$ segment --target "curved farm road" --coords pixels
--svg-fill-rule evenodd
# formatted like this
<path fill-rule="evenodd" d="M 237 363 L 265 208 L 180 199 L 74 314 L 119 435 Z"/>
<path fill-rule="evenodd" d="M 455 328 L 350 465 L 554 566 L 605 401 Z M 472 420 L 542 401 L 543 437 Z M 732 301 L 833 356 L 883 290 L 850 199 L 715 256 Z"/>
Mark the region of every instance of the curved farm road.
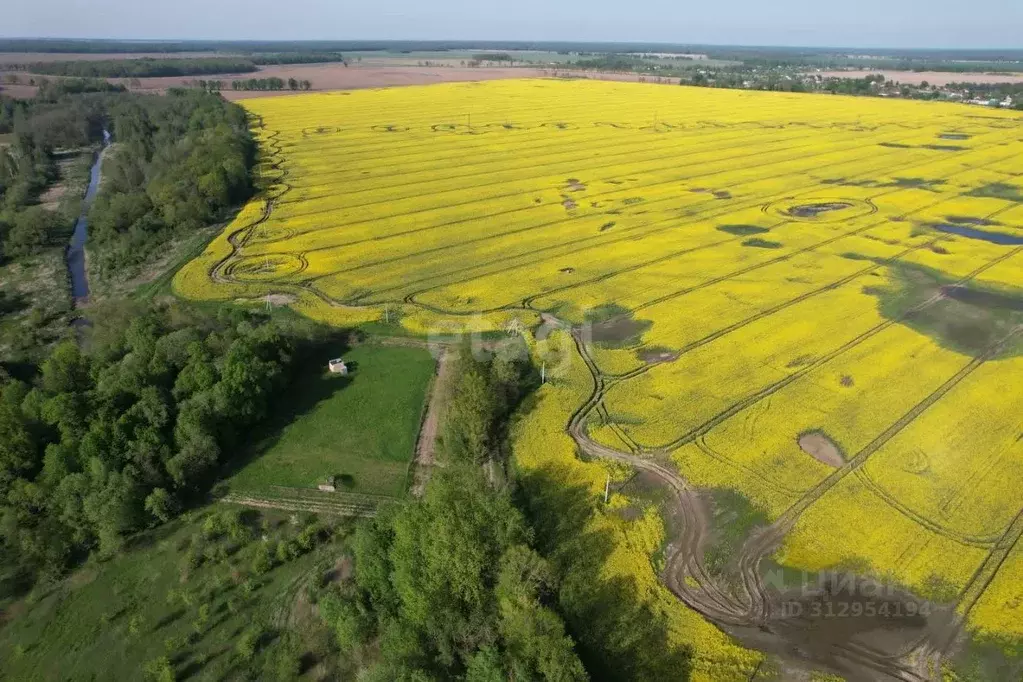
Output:
<path fill-rule="evenodd" d="M 899 680 L 911 682 L 940 679 L 940 663 L 960 634 L 962 624 L 953 607 L 931 605 L 906 592 L 851 575 L 827 576 L 800 589 L 787 589 L 781 581 L 767 580 L 761 573 L 761 561 L 773 553 L 807 507 L 847 475 L 854 472 L 888 440 L 1021 331 L 1017 329 L 973 361 L 795 503 L 771 525 L 753 532 L 740 551 L 733 574 L 724 579 L 708 572 L 703 559 L 710 532 L 709 511 L 702 497 L 668 461 L 668 451 L 650 451 L 640 455 L 618 451 L 593 441 L 585 431 L 586 416 L 599 406 L 612 377 L 603 377 L 580 334 L 572 332 L 576 347 L 591 375 L 594 387 L 588 401 L 575 413 L 568 425 L 568 431 L 585 455 L 620 461 L 657 478 L 671 493 L 666 522 L 673 536 L 666 549 L 662 581 L 679 599 L 746 646 L 776 655 L 794 669 L 821 668 L 832 670 L 850 680 Z"/>

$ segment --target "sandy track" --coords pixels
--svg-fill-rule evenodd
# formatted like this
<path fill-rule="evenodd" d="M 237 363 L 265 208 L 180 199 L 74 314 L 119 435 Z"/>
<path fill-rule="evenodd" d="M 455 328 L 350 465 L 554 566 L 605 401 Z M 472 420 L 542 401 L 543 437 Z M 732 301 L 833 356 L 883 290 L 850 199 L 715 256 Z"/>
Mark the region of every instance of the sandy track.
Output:
<path fill-rule="evenodd" d="M 446 348 L 437 363 L 436 373 L 428 400 L 427 411 L 418 437 L 413 465 L 413 480 L 410 493 L 417 498 L 423 495 L 435 462 L 435 454 L 444 403 L 448 392 L 454 363 L 453 350 Z"/>

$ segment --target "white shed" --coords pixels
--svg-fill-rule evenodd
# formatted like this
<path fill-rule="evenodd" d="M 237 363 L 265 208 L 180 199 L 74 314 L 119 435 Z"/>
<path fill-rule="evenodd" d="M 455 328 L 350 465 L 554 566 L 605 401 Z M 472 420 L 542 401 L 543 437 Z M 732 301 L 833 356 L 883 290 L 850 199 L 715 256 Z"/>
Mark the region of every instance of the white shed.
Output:
<path fill-rule="evenodd" d="M 330 372 L 345 375 L 348 373 L 348 368 L 342 358 L 338 358 L 328 361 L 328 368 Z"/>

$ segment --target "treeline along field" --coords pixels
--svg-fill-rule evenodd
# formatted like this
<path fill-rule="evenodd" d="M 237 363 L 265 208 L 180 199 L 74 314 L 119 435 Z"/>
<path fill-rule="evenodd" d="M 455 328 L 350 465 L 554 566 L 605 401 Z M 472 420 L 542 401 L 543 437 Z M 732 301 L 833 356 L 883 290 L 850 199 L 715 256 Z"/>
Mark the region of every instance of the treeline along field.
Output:
<path fill-rule="evenodd" d="M 135 78 L 244 73 L 257 72 L 262 65 L 308 64 L 345 61 L 343 54 L 335 52 L 270 52 L 250 55 L 176 58 L 135 58 L 100 60 L 45 61 L 5 64 L 3 69 L 47 76 L 89 78 Z"/>

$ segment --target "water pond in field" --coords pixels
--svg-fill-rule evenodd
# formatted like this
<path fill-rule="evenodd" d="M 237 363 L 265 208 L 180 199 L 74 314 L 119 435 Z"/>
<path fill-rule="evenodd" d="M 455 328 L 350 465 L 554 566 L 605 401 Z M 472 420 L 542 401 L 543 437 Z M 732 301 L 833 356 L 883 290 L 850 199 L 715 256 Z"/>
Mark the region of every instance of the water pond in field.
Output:
<path fill-rule="evenodd" d="M 976 239 L 1000 245 L 1023 245 L 1023 236 L 1018 236 L 995 232 L 991 232 L 977 229 L 961 224 L 937 224 L 933 227 L 942 232 L 954 234 L 972 239 Z"/>

